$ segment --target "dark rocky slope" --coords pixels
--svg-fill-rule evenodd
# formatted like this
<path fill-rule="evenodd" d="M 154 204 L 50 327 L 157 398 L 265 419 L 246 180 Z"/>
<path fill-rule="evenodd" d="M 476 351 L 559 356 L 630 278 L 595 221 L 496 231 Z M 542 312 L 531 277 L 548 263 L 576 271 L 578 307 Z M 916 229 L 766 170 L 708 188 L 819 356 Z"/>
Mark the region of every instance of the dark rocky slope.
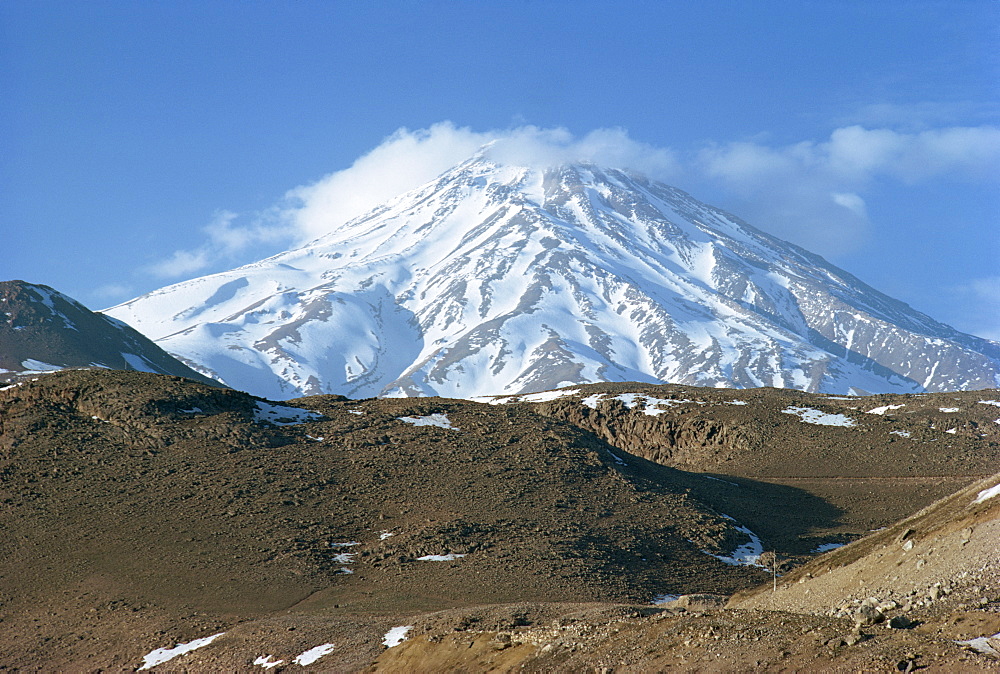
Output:
<path fill-rule="evenodd" d="M 215 381 L 191 369 L 138 332 L 119 320 L 91 311 L 75 300 L 47 286 L 27 283 L 23 281 L 0 281 L 0 382 L 12 381 L 24 376 L 36 376 L 34 372 L 73 368 L 106 368 L 124 370 L 135 370 L 180 376 L 204 383 L 219 385 Z"/>

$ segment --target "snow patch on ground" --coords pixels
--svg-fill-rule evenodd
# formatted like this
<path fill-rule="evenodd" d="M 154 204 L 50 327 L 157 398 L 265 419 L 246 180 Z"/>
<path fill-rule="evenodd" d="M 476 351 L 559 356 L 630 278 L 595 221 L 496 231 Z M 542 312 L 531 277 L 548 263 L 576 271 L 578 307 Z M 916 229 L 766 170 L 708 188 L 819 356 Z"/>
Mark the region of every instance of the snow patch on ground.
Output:
<path fill-rule="evenodd" d="M 269 669 L 284 663 L 284 660 L 280 660 L 272 661 L 270 655 L 269 655 L 256 658 L 253 663 L 254 665 L 258 665 L 265 669 Z"/>
<path fill-rule="evenodd" d="M 176 657 L 208 645 L 218 638 L 224 635 L 225 632 L 179 644 L 169 649 L 163 648 L 155 649 L 143 657 L 144 663 L 139 669 L 140 671 L 148 669 L 168 661 Z"/>
<path fill-rule="evenodd" d="M 334 650 L 335 646 L 331 643 L 327 643 L 313 648 L 303 652 L 294 659 L 293 663 L 301 666 L 305 666 L 313 663 Z"/>
<path fill-rule="evenodd" d="M 406 639 L 408 633 L 413 627 L 413 625 L 392 627 L 383 637 L 383 645 L 388 648 L 391 648 L 400 644 Z"/>
<path fill-rule="evenodd" d="M 333 555 L 331 560 L 338 564 L 353 564 L 356 553 L 339 552 Z M 329 544 L 331 548 L 336 549 L 349 548 L 361 544 L 355 540 L 350 542 L 336 543 Z M 342 574 L 354 574 L 353 570 L 343 565 L 338 572 Z"/>
<path fill-rule="evenodd" d="M 822 553 L 837 549 L 844 546 L 844 543 L 825 543 L 818 546 L 811 551 L 814 553 Z"/>
<path fill-rule="evenodd" d="M 818 425 L 846 427 L 852 427 L 856 425 L 855 421 L 841 414 L 830 414 L 811 408 L 790 406 L 781 412 L 799 416 L 803 422 Z"/>
<path fill-rule="evenodd" d="M 670 407 L 681 404 L 697 404 L 702 405 L 706 402 L 683 399 L 679 400 L 673 399 L 664 399 L 646 396 L 638 393 L 624 393 L 612 397 L 609 399 L 621 401 L 627 409 L 633 409 L 642 405 L 644 414 L 651 416 L 657 416 L 665 412 L 664 407 Z M 587 397 L 581 400 L 581 404 L 592 409 L 597 409 L 598 404 L 610 394 L 597 393 Z M 738 401 L 732 404 L 747 404 Z"/>
<path fill-rule="evenodd" d="M 523 395 L 518 397 L 520 402 L 531 402 L 533 403 L 550 401 L 578 394 L 581 392 L 577 389 L 572 390 L 565 390 L 549 391 Z"/>
<path fill-rule="evenodd" d="M 760 538 L 754 533 L 746 527 L 737 524 L 733 518 L 727 515 L 722 515 L 727 519 L 731 520 L 735 529 L 745 534 L 750 538 L 749 542 L 737 547 L 731 555 L 718 555 L 705 551 L 704 552 L 729 565 L 761 566 L 758 561 L 764 550 Z"/>
<path fill-rule="evenodd" d="M 260 423 L 267 423 L 278 426 L 294 425 L 316 420 L 323 416 L 319 413 L 304 409 L 279 405 L 258 401 L 254 413 L 254 421 Z"/>
<path fill-rule="evenodd" d="M 732 401 L 728 401 L 726 404 L 742 406 L 742 405 L 746 405 L 749 404 L 745 401 L 739 400 L 734 400 Z"/>
<path fill-rule="evenodd" d="M 911 433 L 907 431 L 899 430 L 893 430 L 895 431 L 890 431 L 890 435 L 891 434 L 897 435 L 901 437 L 907 438 L 911 437 Z"/>
<path fill-rule="evenodd" d="M 883 415 L 889 411 L 899 409 L 905 406 L 905 404 L 899 404 L 897 405 L 887 405 L 871 409 L 866 413 L 870 414 Z"/>
<path fill-rule="evenodd" d="M 464 554 L 452 553 L 445 555 L 427 555 L 416 558 L 419 561 L 450 561 L 467 556 Z"/>
<path fill-rule="evenodd" d="M 956 413 L 961 411 L 960 408 L 948 407 L 942 407 L 938 410 L 943 413 Z"/>
<path fill-rule="evenodd" d="M 64 369 L 62 366 L 54 365 L 33 359 L 25 359 L 21 364 L 26 371 L 35 372 L 52 372 Z"/>
<path fill-rule="evenodd" d="M 661 594 L 663 595 L 658 595 L 651 600 L 651 604 L 656 605 L 661 605 L 670 603 L 679 599 L 682 595 L 674 594 Z"/>
<path fill-rule="evenodd" d="M 628 465 L 622 458 L 609 451 L 610 456 L 614 459 L 617 465 L 626 466 Z"/>
<path fill-rule="evenodd" d="M 155 373 L 156 371 L 146 359 L 139 355 L 123 352 L 120 355 L 132 369 L 141 372 Z"/>
<path fill-rule="evenodd" d="M 1000 495 L 1000 484 L 996 485 L 996 486 L 980 491 L 975 499 L 974 503 L 981 503 L 989 499 Z"/>
<path fill-rule="evenodd" d="M 452 425 L 446 414 L 440 413 L 433 414 L 419 417 L 398 417 L 398 420 L 417 426 L 435 426 L 446 429 L 459 431 L 460 429 Z"/>
<path fill-rule="evenodd" d="M 995 406 L 1000 407 L 1000 401 L 992 400 L 981 400 L 980 399 L 979 404 L 983 404 Z"/>
<path fill-rule="evenodd" d="M 380 541 L 386 540 L 386 539 L 395 535 L 394 533 L 386 531 L 382 531 L 381 533 L 380 531 L 380 538 L 379 536 Z"/>

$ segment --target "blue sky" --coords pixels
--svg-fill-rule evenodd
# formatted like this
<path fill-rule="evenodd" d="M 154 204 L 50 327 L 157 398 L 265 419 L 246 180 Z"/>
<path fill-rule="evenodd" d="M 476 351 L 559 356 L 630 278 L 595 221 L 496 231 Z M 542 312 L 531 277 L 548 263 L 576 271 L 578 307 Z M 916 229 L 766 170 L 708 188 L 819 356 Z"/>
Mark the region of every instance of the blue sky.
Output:
<path fill-rule="evenodd" d="M 613 155 L 783 238 L 807 246 L 877 288 L 961 329 L 1000 340 L 1000 2 L 984 1 L 605 2 L 571 1 L 444 2 L 106 1 L 0 0 L 0 276 L 51 285 L 97 309 L 183 279 L 226 269 L 290 247 L 316 233 L 315 210 L 354 200 L 356 208 L 425 178 L 484 138 L 528 138 L 533 148 L 599 148 L 597 159 Z"/>

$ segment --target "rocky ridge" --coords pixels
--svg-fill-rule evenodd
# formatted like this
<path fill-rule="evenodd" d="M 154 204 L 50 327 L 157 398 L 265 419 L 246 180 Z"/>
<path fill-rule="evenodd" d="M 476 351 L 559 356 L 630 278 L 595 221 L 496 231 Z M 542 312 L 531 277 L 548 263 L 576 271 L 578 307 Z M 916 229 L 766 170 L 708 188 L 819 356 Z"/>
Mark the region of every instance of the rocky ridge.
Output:
<path fill-rule="evenodd" d="M 191 369 L 132 328 L 118 320 L 89 310 L 77 301 L 47 286 L 17 281 L 0 281 L 0 382 L 11 381 L 65 368 L 104 368 L 150 372 L 180 376 L 204 383 L 219 385 L 215 381 Z"/>

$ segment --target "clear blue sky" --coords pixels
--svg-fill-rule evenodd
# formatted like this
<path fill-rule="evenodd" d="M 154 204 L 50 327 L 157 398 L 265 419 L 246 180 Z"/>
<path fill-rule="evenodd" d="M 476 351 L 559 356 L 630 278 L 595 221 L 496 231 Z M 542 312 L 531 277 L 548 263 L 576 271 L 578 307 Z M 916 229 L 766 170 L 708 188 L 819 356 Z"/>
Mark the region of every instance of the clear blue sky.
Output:
<path fill-rule="evenodd" d="M 296 238 L 267 227 L 287 191 L 349 168 L 400 128 L 419 131 L 443 122 L 478 133 L 532 126 L 564 129 L 578 139 L 597 129 L 622 128 L 631 142 L 665 151 L 670 182 L 765 229 L 809 247 L 882 291 L 961 329 L 1000 340 L 1000 2 L 984 1 L 601 2 L 544 0 L 499 2 L 211 1 L 0 0 L 0 276 L 52 285 L 96 310 L 175 281 L 229 268 L 284 249 Z"/>

